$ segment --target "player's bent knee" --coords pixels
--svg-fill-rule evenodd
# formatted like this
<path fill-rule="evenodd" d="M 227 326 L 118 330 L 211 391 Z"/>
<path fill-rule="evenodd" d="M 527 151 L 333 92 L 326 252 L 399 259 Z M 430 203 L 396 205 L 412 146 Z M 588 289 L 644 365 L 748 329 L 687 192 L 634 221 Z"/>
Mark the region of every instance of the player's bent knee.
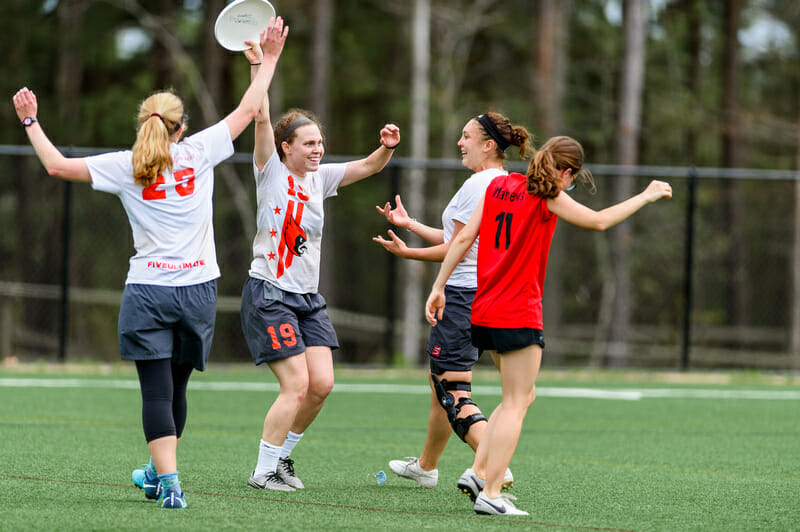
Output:
<path fill-rule="evenodd" d="M 326 380 L 314 381 L 311 382 L 308 389 L 308 396 L 315 401 L 324 401 L 332 391 L 334 384 L 333 379 L 324 379 Z"/>
<path fill-rule="evenodd" d="M 488 422 L 484 415 L 480 413 L 477 413 L 463 418 L 457 418 L 452 425 L 454 431 L 459 438 L 466 443 L 468 443 L 466 437 L 471 427 L 478 422 Z"/>
<path fill-rule="evenodd" d="M 444 409 L 453 430 L 462 441 L 466 442 L 466 436 L 470 429 L 470 427 L 476 423 L 486 420 L 485 416 L 479 411 L 467 416 L 459 417 L 460 412 L 464 406 L 469 405 L 478 406 L 468 397 L 462 397 L 456 401 L 451 391 L 460 391 L 471 392 L 471 382 L 448 381 L 445 379 L 440 379 L 432 372 L 431 377 L 439 403 Z"/>

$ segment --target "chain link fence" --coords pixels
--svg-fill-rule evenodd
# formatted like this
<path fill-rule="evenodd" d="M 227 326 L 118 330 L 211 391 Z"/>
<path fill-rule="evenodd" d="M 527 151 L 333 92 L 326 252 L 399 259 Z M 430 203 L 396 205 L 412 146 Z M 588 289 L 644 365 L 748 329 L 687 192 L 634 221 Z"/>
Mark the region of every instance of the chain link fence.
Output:
<path fill-rule="evenodd" d="M 630 234 L 616 243 L 612 232 L 596 233 L 559 223 L 548 268 L 544 306 L 547 365 L 669 368 L 741 368 L 798 369 L 797 357 L 790 346 L 791 327 L 796 173 L 775 171 L 593 166 L 598 191 L 594 194 L 579 187 L 572 196 L 596 210 L 611 204 L 615 180 L 630 179 L 637 193 L 654 177 L 672 182 L 674 199 L 648 206 L 628 220 Z M 118 361 L 117 313 L 133 244 L 125 213 L 116 197 L 47 176 L 29 147 L 4 146 L 0 154 L 0 222 L 5 229 L 0 242 L 0 359 Z M 440 226 L 441 210 L 469 173 L 458 161 L 435 160 L 420 162 L 396 157 L 381 174 L 344 190 L 326 202 L 327 232 L 323 245 L 322 286 L 342 347 L 335 355 L 336 363 L 383 366 L 396 360 L 404 325 L 398 321 L 405 277 L 402 263 L 370 240 L 390 227 L 374 210 L 401 192 L 404 172 L 413 165 L 426 166 L 428 198 L 424 214 L 406 207 L 427 225 Z M 214 204 L 217 251 L 222 273 L 216 331 L 211 357 L 213 362 L 250 362 L 239 321 L 239 295 L 249 267 L 252 239 L 241 219 L 256 214 L 249 153 L 239 153 L 224 164 L 249 197 L 249 213 L 236 198 L 236 191 L 217 176 Z M 614 318 L 614 300 L 627 291 L 631 323 L 625 328 Z M 426 295 L 439 266 L 427 264 L 421 290 Z M 616 257 L 621 247 L 625 253 L 628 273 L 621 277 Z M 425 363 L 425 337 L 419 338 L 419 363 Z M 97 150 L 66 150 L 71 155 L 87 155 Z"/>

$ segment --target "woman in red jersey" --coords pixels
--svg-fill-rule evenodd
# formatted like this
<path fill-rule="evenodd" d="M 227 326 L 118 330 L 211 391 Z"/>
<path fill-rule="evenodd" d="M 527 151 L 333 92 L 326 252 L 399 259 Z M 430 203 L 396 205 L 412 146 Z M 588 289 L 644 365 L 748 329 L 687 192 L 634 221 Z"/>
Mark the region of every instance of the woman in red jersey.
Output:
<path fill-rule="evenodd" d="M 433 325 L 442 317 L 445 304 L 444 287 L 450 274 L 478 236 L 478 286 L 472 308 L 472 342 L 480 349 L 490 351 L 501 376 L 502 400 L 492 414 L 477 451 L 472 471 L 484 471 L 486 476 L 482 490 L 475 494 L 475 513 L 495 515 L 528 515 L 514 506 L 512 496 L 500 492 L 504 474 L 509 465 L 518 441 L 524 417 L 535 396 L 535 381 L 540 365 L 544 344 L 542 313 L 542 292 L 549 249 L 557 218 L 589 230 L 603 231 L 623 221 L 647 204 L 672 195 L 670 184 L 655 180 L 641 193 L 606 209 L 595 211 L 577 202 L 563 191 L 571 189 L 576 178 L 592 182 L 591 174 L 583 168 L 584 153 L 581 145 L 571 137 L 553 137 L 536 153 L 527 170 L 527 176 L 515 173 L 495 178 L 488 187 L 484 197 L 467 224 L 452 241 L 426 303 L 426 318 Z M 476 492 L 484 482 L 470 478 L 469 469 L 459 481 L 459 488 L 472 487 Z"/>

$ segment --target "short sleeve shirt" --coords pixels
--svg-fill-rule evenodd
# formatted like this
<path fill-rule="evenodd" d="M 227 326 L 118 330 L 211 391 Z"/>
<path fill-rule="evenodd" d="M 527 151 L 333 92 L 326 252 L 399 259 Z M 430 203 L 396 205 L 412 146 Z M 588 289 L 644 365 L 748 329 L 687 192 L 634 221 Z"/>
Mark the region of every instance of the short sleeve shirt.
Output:
<path fill-rule="evenodd" d="M 452 238 L 456 221 L 466 225 L 483 196 L 488 185 L 495 177 L 506 174 L 505 170 L 497 168 L 492 168 L 474 174 L 466 180 L 451 200 L 443 212 L 442 219 L 444 234 L 444 241 L 449 242 Z M 478 239 L 477 238 L 467 254 L 455 268 L 448 280 L 447 285 L 474 289 L 477 285 L 477 269 Z"/>
<path fill-rule="evenodd" d="M 153 185 L 144 188 L 133 180 L 132 154 L 130 150 L 109 153 L 86 158 L 93 189 L 114 194 L 119 197 L 127 214 L 133 235 L 135 254 L 130 260 L 126 284 L 145 284 L 169 286 L 185 286 L 202 283 L 219 277 L 220 273 L 216 257 L 212 220 L 213 168 L 232 155 L 234 150 L 228 127 L 223 121 L 188 137 L 181 142 L 171 144 L 170 149 L 174 164 L 172 171 L 159 176 Z"/>
<path fill-rule="evenodd" d="M 516 173 L 493 179 L 486 191 L 481 221 L 478 257 L 478 286 L 473 303 L 471 322 L 476 325 L 494 328 L 531 328 L 543 330 L 542 303 L 542 293 L 549 249 L 557 219 L 556 215 L 548 210 L 546 197 L 528 194 L 526 176 Z"/>
<path fill-rule="evenodd" d="M 274 152 L 260 172 L 254 164 L 254 169 L 257 191 L 257 232 L 253 245 L 253 259 L 249 273 L 251 277 L 264 280 L 288 292 L 301 293 L 314 293 L 318 292 L 322 232 L 324 221 L 323 201 L 329 197 L 337 195 L 337 189 L 344 176 L 347 163 L 321 164 L 316 172 L 309 172 L 303 177 L 295 176 L 280 159 L 278 153 Z"/>

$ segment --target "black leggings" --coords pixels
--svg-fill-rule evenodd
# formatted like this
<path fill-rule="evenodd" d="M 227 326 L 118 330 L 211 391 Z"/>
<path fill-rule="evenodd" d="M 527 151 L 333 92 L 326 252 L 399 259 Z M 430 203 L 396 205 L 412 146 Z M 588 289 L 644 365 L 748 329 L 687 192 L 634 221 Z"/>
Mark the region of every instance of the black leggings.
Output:
<path fill-rule="evenodd" d="M 135 361 L 139 377 L 142 400 L 142 422 L 145 436 L 148 443 L 158 438 L 169 436 L 176 436 L 180 438 L 186 422 L 187 412 L 186 390 L 189 378 L 193 368 L 191 364 L 174 364 L 171 359 L 161 359 L 157 360 L 139 360 Z"/>

